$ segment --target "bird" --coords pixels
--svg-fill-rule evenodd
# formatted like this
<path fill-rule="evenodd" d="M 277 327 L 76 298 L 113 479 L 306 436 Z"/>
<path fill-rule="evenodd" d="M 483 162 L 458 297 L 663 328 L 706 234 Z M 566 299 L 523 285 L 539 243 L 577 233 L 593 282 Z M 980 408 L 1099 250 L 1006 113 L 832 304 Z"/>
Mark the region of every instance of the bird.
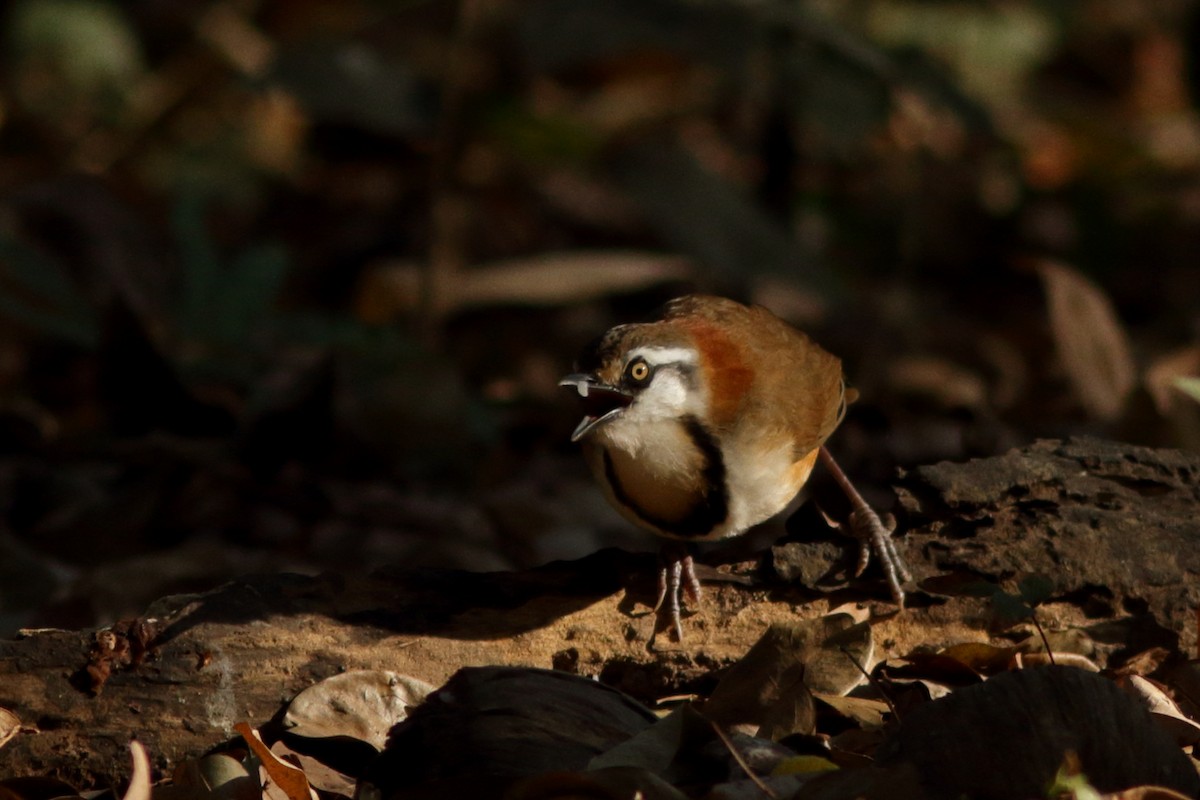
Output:
<path fill-rule="evenodd" d="M 687 295 L 668 302 L 657 320 L 613 326 L 582 349 L 573 371 L 558 383 L 576 394 L 584 415 L 569 438 L 581 444 L 584 456 L 610 504 L 632 524 L 669 540 L 663 548 L 655 611 L 661 610 L 676 642 L 683 640 L 680 594 L 698 607 L 701 592 L 691 557 L 683 543 L 715 540 L 738 535 L 785 510 L 806 482 L 820 459 L 850 500 L 851 513 L 843 529 L 860 542 L 859 575 L 873 550 L 882 563 L 895 602 L 902 607 L 905 596 L 900 581 L 912 579 L 890 536 L 895 523 L 886 523 L 863 500 L 823 444 L 842 420 L 855 391 L 846 387 L 840 360 L 765 308 L 715 296 Z"/>

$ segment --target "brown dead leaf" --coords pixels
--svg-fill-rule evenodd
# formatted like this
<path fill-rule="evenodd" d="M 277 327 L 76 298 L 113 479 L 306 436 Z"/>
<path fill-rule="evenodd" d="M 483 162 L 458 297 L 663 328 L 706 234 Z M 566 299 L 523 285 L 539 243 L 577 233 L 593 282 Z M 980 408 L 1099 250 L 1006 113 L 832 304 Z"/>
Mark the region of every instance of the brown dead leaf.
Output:
<path fill-rule="evenodd" d="M 234 730 L 238 732 L 258 758 L 270 783 L 284 794 L 287 800 L 316 800 L 316 794 L 311 788 L 303 771 L 293 765 L 281 760 L 265 745 L 258 732 L 243 721 L 234 725 Z M 271 797 L 267 786 L 264 790 L 264 798 Z"/>
<path fill-rule="evenodd" d="M 856 662 L 867 668 L 871 660 L 870 625 L 861 623 L 855 624 L 849 615 L 836 614 L 797 623 L 772 625 L 741 660 L 727 671 L 703 707 L 704 713 L 719 724 L 728 727 L 740 725 L 765 726 L 771 734 L 784 735 L 782 728 L 792 726 L 791 732 L 810 732 L 815 721 L 809 688 L 832 694 L 843 694 L 862 681 Z M 786 725 L 779 714 L 788 717 Z"/>
<path fill-rule="evenodd" d="M 877 728 L 883 726 L 885 715 L 891 711 L 884 701 L 867 698 L 814 693 L 815 700 L 832 708 L 842 716 L 854 721 L 860 726 L 866 728 Z"/>
<path fill-rule="evenodd" d="M 1060 263 L 1045 260 L 1037 267 L 1047 296 L 1049 320 L 1060 360 L 1080 402 L 1091 416 L 1104 421 L 1111 421 L 1121 413 L 1126 399 L 1136 383 L 1136 368 L 1127 336 L 1106 293 L 1076 270 Z"/>
<path fill-rule="evenodd" d="M 755 735 L 761 738 L 777 741 L 792 734 L 811 734 L 816 732 L 816 713 L 812 694 L 804 682 L 803 672 L 794 675 L 794 681 L 780 686 L 776 700 L 765 710 Z"/>
<path fill-rule="evenodd" d="M 906 663 L 894 667 L 890 661 L 887 672 L 890 679 L 920 679 L 950 686 L 961 686 L 980 682 L 982 679 L 979 673 L 959 659 L 939 653 L 914 652 L 904 656 L 902 661 Z"/>

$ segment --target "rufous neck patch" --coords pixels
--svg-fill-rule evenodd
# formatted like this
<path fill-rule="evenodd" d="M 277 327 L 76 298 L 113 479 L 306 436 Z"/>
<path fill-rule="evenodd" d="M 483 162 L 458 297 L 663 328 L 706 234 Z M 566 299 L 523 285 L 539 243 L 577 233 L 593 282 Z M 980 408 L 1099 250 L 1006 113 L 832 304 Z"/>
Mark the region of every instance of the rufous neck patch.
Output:
<path fill-rule="evenodd" d="M 706 385 L 709 389 L 710 421 L 714 427 L 722 427 L 732 423 L 741 409 L 743 401 L 753 382 L 753 371 L 746 362 L 744 352 L 717 326 L 704 322 L 697 322 L 688 326 L 701 356 L 701 365 Z"/>

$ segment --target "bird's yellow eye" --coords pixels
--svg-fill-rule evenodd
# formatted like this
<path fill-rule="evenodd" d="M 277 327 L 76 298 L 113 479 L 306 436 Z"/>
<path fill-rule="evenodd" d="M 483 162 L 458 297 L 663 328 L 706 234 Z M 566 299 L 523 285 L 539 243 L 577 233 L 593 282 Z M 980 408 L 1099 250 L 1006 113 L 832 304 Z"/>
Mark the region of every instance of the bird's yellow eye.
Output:
<path fill-rule="evenodd" d="M 638 359 L 630 363 L 626 368 L 625 374 L 627 379 L 634 384 L 643 385 L 648 382 L 652 371 L 649 365 L 644 360 Z"/>

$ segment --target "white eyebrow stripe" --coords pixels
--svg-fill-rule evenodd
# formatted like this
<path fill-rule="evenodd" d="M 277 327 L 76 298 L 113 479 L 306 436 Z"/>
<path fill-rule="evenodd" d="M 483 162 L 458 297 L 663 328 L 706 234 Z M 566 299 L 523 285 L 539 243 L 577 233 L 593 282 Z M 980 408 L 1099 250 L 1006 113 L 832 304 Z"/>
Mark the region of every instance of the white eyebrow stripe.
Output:
<path fill-rule="evenodd" d="M 649 363 L 655 366 L 670 363 L 682 363 L 694 365 L 698 363 L 698 353 L 691 348 L 647 346 L 633 349 L 629 355 L 629 361 L 641 356 Z"/>

